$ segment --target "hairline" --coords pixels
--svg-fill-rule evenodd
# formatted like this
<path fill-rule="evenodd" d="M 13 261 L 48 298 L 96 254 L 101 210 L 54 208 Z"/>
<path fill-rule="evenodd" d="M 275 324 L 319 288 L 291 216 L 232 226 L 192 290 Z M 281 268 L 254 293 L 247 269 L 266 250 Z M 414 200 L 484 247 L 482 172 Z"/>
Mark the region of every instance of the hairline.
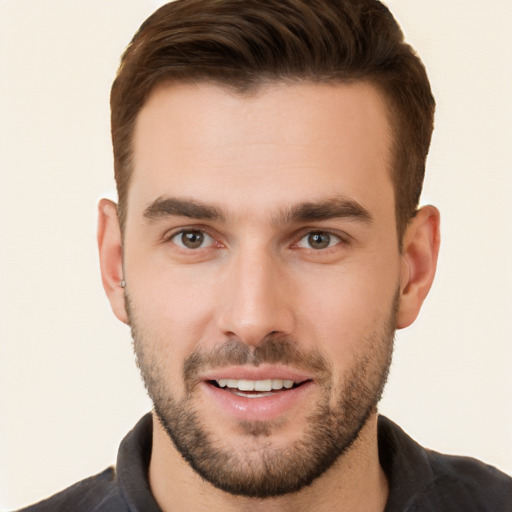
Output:
<path fill-rule="evenodd" d="M 262 93 L 274 86 L 307 84 L 318 85 L 341 85 L 368 84 L 374 88 L 381 98 L 385 107 L 386 118 L 390 131 L 390 144 L 386 168 L 392 182 L 396 230 L 399 247 L 401 249 L 406 226 L 401 224 L 398 200 L 398 192 L 395 179 L 397 172 L 398 158 L 400 149 L 398 141 L 401 129 L 398 114 L 393 100 L 379 79 L 370 75 L 358 76 L 334 76 L 330 77 L 318 76 L 260 76 L 258 80 L 247 81 L 240 84 L 218 76 L 196 76 L 192 73 L 188 76 L 174 76 L 162 77 L 149 88 L 142 103 L 130 123 L 130 134 L 126 164 L 123 169 L 123 173 L 126 173 L 127 178 L 124 184 L 124 197 L 118 197 L 118 216 L 122 237 L 124 237 L 128 207 L 128 196 L 134 171 L 133 152 L 134 135 L 137 121 L 140 113 L 151 97 L 160 89 L 183 85 L 211 85 L 240 96 L 250 97 Z"/>

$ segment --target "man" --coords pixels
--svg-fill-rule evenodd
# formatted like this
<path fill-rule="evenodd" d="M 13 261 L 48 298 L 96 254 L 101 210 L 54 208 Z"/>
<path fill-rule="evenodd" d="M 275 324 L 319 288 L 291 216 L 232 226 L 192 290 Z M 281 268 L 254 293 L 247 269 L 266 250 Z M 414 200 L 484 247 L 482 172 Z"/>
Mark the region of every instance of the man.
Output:
<path fill-rule="evenodd" d="M 117 467 L 84 481 L 27 510 L 362 510 L 366 511 L 425 510 L 512 510 L 512 479 L 473 459 L 443 456 L 423 449 L 391 422 L 376 413 L 390 365 L 394 332 L 413 323 L 433 281 L 439 245 L 439 213 L 432 205 L 417 210 L 433 123 L 434 102 L 423 66 L 407 44 L 389 11 L 376 0 L 304 1 L 179 0 L 160 9 L 144 23 L 126 51 L 112 89 L 112 131 L 119 204 L 100 202 L 98 236 L 103 283 L 116 317 L 131 326 L 138 364 L 155 409 L 121 443 Z"/>

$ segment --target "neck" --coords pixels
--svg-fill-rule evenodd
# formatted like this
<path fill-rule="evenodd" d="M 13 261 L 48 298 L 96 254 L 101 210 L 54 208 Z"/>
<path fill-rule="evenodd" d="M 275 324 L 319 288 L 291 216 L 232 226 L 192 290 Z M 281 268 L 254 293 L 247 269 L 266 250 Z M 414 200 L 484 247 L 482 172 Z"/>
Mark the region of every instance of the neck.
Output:
<path fill-rule="evenodd" d="M 388 483 L 379 462 L 377 435 L 377 413 L 370 417 L 352 446 L 323 474 L 310 485 L 298 492 L 273 498 L 259 499 L 234 496 L 216 488 L 196 474 L 177 451 L 155 416 L 153 423 L 153 444 L 149 472 L 150 485 L 153 494 L 163 512 L 172 512 L 184 510 L 193 510 L 197 512 L 256 512 L 293 511 L 338 512 L 351 511 L 380 512 L 384 510 L 388 492 Z"/>

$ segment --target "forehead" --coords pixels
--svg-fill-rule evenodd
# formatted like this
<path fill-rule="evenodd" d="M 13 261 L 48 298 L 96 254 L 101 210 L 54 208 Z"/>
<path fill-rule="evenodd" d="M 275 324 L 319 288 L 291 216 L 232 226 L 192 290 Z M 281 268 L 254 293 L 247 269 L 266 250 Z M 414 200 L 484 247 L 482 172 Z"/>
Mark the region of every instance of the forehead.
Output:
<path fill-rule="evenodd" d="M 241 94 L 213 84 L 182 84 L 161 86 L 154 90 L 137 117 L 133 140 L 133 174 L 127 203 L 142 208 L 158 196 L 166 195 L 190 197 L 230 207 L 258 211 L 297 202 L 323 198 L 327 194 L 348 196 L 362 203 L 379 202 L 384 194 L 393 198 L 390 170 L 392 136 L 385 103 L 379 91 L 369 83 L 362 82 L 351 84 L 321 85 L 308 83 L 267 85 L 249 94 Z"/>

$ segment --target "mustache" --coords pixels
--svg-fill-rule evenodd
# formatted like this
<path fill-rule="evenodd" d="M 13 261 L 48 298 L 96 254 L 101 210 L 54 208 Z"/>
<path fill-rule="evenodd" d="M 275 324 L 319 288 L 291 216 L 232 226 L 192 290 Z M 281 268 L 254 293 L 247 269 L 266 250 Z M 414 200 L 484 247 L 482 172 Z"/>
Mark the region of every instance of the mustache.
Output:
<path fill-rule="evenodd" d="M 322 354 L 316 350 L 307 350 L 299 349 L 297 342 L 289 336 L 270 332 L 258 346 L 249 346 L 236 337 L 229 338 L 226 342 L 207 351 L 198 349 L 184 360 L 183 371 L 184 382 L 189 383 L 196 381 L 202 371 L 225 366 L 258 366 L 265 363 L 270 364 L 282 364 L 312 373 L 317 376 L 321 376 L 330 373 L 330 365 Z"/>

